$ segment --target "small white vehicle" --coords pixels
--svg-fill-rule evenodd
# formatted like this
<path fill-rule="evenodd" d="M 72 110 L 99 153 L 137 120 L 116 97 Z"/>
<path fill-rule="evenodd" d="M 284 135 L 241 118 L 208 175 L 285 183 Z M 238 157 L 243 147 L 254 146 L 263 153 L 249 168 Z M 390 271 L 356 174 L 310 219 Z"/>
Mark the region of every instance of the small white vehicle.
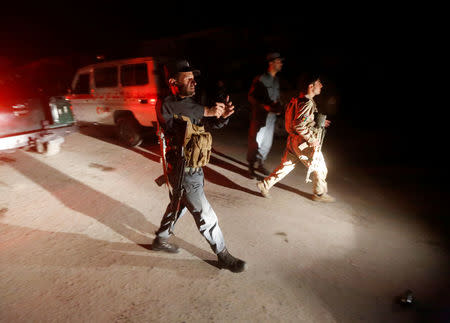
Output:
<path fill-rule="evenodd" d="M 67 97 L 71 102 L 75 120 L 79 123 L 90 123 L 102 125 L 116 125 L 119 139 L 129 146 L 136 146 L 142 143 L 144 134 L 150 130 L 155 131 L 157 123 L 156 106 L 159 99 L 167 94 L 167 87 L 164 80 L 164 70 L 160 61 L 152 56 L 97 63 L 80 68 L 76 73 L 72 82 L 72 86 Z"/>

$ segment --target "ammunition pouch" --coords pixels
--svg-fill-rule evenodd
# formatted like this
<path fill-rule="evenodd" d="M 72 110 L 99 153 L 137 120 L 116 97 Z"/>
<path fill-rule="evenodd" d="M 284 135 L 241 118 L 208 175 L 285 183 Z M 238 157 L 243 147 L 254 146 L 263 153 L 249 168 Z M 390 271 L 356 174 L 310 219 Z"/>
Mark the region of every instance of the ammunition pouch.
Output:
<path fill-rule="evenodd" d="M 199 126 L 192 124 L 189 118 L 182 116 L 182 119 L 187 122 L 186 132 L 184 142 L 184 151 L 186 163 L 186 167 L 195 168 L 201 167 L 206 165 L 209 161 L 212 147 L 212 137 L 210 133 L 205 131 L 204 126 Z"/>

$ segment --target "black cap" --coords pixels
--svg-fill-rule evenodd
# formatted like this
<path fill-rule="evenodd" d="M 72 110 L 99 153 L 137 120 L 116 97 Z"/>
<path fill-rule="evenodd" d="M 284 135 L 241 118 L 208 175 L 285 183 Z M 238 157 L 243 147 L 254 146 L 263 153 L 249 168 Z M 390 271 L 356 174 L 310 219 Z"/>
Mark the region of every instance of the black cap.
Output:
<path fill-rule="evenodd" d="M 193 72 L 194 76 L 196 76 L 200 75 L 200 71 L 191 66 L 187 60 L 183 59 L 178 59 L 180 60 L 175 60 L 168 63 L 167 65 L 168 77 L 170 78 L 175 77 L 178 73 L 183 72 Z"/>
<path fill-rule="evenodd" d="M 284 60 L 283 56 L 282 58 L 280 54 L 281 53 L 275 52 L 270 52 L 272 53 L 268 53 L 266 57 L 266 61 L 268 62 L 272 61 L 276 59 L 279 59 Z"/>

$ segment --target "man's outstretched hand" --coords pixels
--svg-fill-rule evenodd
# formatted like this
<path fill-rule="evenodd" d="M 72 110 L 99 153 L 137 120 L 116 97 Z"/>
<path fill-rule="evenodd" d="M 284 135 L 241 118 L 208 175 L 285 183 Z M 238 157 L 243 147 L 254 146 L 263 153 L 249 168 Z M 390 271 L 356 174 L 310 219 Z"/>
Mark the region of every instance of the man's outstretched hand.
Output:
<path fill-rule="evenodd" d="M 215 105 L 209 108 L 207 107 L 205 107 L 204 112 L 204 116 L 207 117 L 213 117 L 220 118 L 224 112 L 225 108 L 225 104 L 223 103 L 216 103 Z"/>
<path fill-rule="evenodd" d="M 234 113 L 234 106 L 230 100 L 229 96 L 227 95 L 225 103 L 225 107 L 224 111 L 222 115 L 223 118 L 228 118 L 230 116 Z"/>
<path fill-rule="evenodd" d="M 204 116 L 206 117 L 227 118 L 234 113 L 234 106 L 230 100 L 229 102 L 229 96 L 227 96 L 225 103 L 220 102 L 216 102 L 215 105 L 209 108 L 205 106 Z"/>

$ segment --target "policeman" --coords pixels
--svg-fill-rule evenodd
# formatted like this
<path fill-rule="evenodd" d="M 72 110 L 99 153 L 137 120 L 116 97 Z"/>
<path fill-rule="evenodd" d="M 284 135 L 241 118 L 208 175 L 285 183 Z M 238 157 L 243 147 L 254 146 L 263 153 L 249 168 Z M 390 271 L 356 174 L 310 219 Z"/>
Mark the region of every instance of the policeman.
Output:
<path fill-rule="evenodd" d="M 254 78 L 248 94 L 248 100 L 251 105 L 252 112 L 248 136 L 248 145 L 247 160 L 249 164 L 249 178 L 256 178 L 255 170 L 257 170 L 265 175 L 269 175 L 270 172 L 264 167 L 264 162 L 268 155 L 272 145 L 277 116 L 281 113 L 282 107 L 279 102 L 280 96 L 280 90 L 279 81 L 276 74 L 281 71 L 283 64 L 283 59 L 277 52 L 267 54 L 266 58 L 267 64 L 267 71 L 264 73 Z"/>
<path fill-rule="evenodd" d="M 197 126 L 203 125 L 208 129 L 218 129 L 228 124 L 228 117 L 234 113 L 234 107 L 228 99 L 225 103 L 217 103 L 211 107 L 206 107 L 195 102 L 193 98 L 196 85 L 195 76 L 199 75 L 199 71 L 190 66 L 186 60 L 178 60 L 167 65 L 168 81 L 172 94 L 165 98 L 161 106 L 157 109 L 158 121 L 167 140 L 167 147 L 166 154 L 168 166 L 168 175 L 171 186 L 174 187 L 176 180 L 173 175 L 178 172 L 174 168 L 177 163 L 174 144 L 177 136 L 184 136 L 184 133 L 177 133 L 174 120 L 174 116 L 182 116 L 188 119 L 192 125 Z M 199 231 L 203 235 L 218 258 L 219 267 L 235 272 L 243 272 L 247 266 L 245 262 L 232 256 L 227 250 L 222 232 L 218 224 L 217 216 L 206 198 L 203 188 L 204 182 L 204 174 L 201 167 L 185 167 L 182 181 L 183 193 L 179 210 L 179 217 L 183 216 L 187 209 L 193 215 Z M 176 215 L 175 203 L 169 203 L 161 221 L 160 227 L 152 244 L 152 249 L 172 253 L 179 252 L 178 246 L 168 241 L 172 233 L 174 223 L 173 219 Z"/>
<path fill-rule="evenodd" d="M 318 154 L 318 168 L 312 173 L 313 179 L 313 192 L 312 199 L 319 202 L 334 202 L 336 199 L 328 194 L 326 178 L 328 171 L 321 151 L 315 152 L 315 148 L 319 145 L 318 134 L 314 117 L 318 112 L 314 97 L 320 94 L 323 86 L 318 75 L 311 74 L 306 77 L 303 88 L 298 97 L 292 98 L 286 109 L 285 116 L 285 128 L 289 135 L 287 141 L 285 152 L 280 164 L 273 172 L 262 181 L 257 182 L 257 186 L 264 197 L 269 197 L 269 189 L 294 169 L 298 162 L 302 162 L 306 167 L 310 167 L 314 153 Z M 331 124 L 327 119 L 324 126 L 327 127 Z"/>

